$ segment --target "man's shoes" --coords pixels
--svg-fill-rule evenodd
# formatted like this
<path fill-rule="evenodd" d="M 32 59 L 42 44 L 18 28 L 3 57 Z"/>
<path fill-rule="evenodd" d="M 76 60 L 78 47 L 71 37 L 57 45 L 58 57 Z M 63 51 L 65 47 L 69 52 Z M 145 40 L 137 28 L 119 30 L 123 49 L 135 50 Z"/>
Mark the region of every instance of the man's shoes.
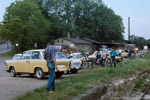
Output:
<path fill-rule="evenodd" d="M 53 91 L 48 91 L 48 93 L 53 93 Z"/>

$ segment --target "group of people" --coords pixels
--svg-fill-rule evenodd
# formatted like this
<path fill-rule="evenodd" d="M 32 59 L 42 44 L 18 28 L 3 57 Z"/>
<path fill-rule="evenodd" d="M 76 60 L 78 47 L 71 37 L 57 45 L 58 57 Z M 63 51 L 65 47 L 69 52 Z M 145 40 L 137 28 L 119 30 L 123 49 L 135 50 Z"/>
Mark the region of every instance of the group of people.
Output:
<path fill-rule="evenodd" d="M 119 55 L 118 54 L 114 48 L 112 48 L 112 50 L 110 52 L 110 58 L 111 56 L 110 65 L 111 69 L 112 67 L 112 63 L 114 63 L 114 67 L 116 67 L 116 63 L 115 56 Z M 99 50 L 98 51 L 96 54 L 96 60 L 102 59 L 100 58 L 102 57 L 101 54 Z"/>
<path fill-rule="evenodd" d="M 115 57 L 118 55 L 121 57 L 122 50 L 120 49 L 118 50 L 118 54 L 117 52 L 114 47 L 113 49 L 112 47 L 112 50 L 110 52 L 110 66 L 112 69 L 112 63 L 114 63 L 114 67 L 116 67 L 116 62 Z M 128 51 L 128 56 L 127 54 L 128 58 L 132 59 L 132 57 L 135 58 L 136 56 L 136 52 L 130 49 Z M 96 60 L 102 59 L 101 58 L 101 54 L 99 50 L 98 51 L 96 55 Z"/>

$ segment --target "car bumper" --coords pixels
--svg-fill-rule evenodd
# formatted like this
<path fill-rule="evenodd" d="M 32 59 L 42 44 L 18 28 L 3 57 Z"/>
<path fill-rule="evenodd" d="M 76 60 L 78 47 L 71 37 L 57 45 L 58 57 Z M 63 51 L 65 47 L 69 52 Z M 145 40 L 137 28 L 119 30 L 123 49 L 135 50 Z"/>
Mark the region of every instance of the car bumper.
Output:
<path fill-rule="evenodd" d="M 71 66 L 70 69 L 80 69 L 80 66 Z"/>
<path fill-rule="evenodd" d="M 9 70 L 7 66 L 4 66 L 4 68 L 8 73 L 9 71 Z"/>

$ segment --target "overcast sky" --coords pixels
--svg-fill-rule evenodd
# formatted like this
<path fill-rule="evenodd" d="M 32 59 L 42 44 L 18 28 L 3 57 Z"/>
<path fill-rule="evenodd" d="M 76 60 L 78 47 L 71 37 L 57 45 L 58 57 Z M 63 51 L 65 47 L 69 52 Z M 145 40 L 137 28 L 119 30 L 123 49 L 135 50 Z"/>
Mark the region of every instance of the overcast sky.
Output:
<path fill-rule="evenodd" d="M 123 19 L 124 24 L 125 28 L 125 32 L 124 35 L 126 40 L 128 36 L 128 17 L 130 17 L 131 25 L 131 35 L 133 34 L 135 35 L 144 37 L 146 39 L 150 39 L 150 12 L 149 14 L 150 10 L 150 0 L 103 0 L 103 1 L 108 7 L 113 9 L 116 14 L 121 16 Z M 16 0 L 0 0 L 0 23 L 3 19 L 3 17 L 5 10 L 5 8 L 9 6 L 11 3 L 15 1 Z"/>
<path fill-rule="evenodd" d="M 135 35 L 144 37 L 146 39 L 150 39 L 150 12 L 149 14 L 150 10 L 150 0 L 103 0 L 103 1 L 108 7 L 113 9 L 114 10 L 116 14 L 120 15 L 123 19 L 124 24 L 125 28 L 125 34 L 124 32 L 125 38 L 126 40 L 128 36 L 128 17 L 130 17 L 131 32 L 130 33 Z"/>

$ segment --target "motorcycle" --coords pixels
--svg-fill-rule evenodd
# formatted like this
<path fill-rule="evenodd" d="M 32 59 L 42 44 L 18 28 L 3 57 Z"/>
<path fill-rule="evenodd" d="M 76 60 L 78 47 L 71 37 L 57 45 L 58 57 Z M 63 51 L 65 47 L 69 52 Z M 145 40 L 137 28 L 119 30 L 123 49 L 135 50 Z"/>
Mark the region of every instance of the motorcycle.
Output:
<path fill-rule="evenodd" d="M 87 56 L 86 54 L 85 59 L 82 60 L 82 63 L 81 68 L 83 69 L 88 68 L 93 69 L 93 60 L 92 59 L 88 59 L 88 54 Z"/>
<path fill-rule="evenodd" d="M 110 62 L 108 58 L 109 54 L 105 54 L 107 55 L 103 55 L 101 58 L 97 59 L 96 64 L 97 65 L 101 65 L 105 67 L 108 66 L 106 65 L 110 63 L 108 62 Z"/>

